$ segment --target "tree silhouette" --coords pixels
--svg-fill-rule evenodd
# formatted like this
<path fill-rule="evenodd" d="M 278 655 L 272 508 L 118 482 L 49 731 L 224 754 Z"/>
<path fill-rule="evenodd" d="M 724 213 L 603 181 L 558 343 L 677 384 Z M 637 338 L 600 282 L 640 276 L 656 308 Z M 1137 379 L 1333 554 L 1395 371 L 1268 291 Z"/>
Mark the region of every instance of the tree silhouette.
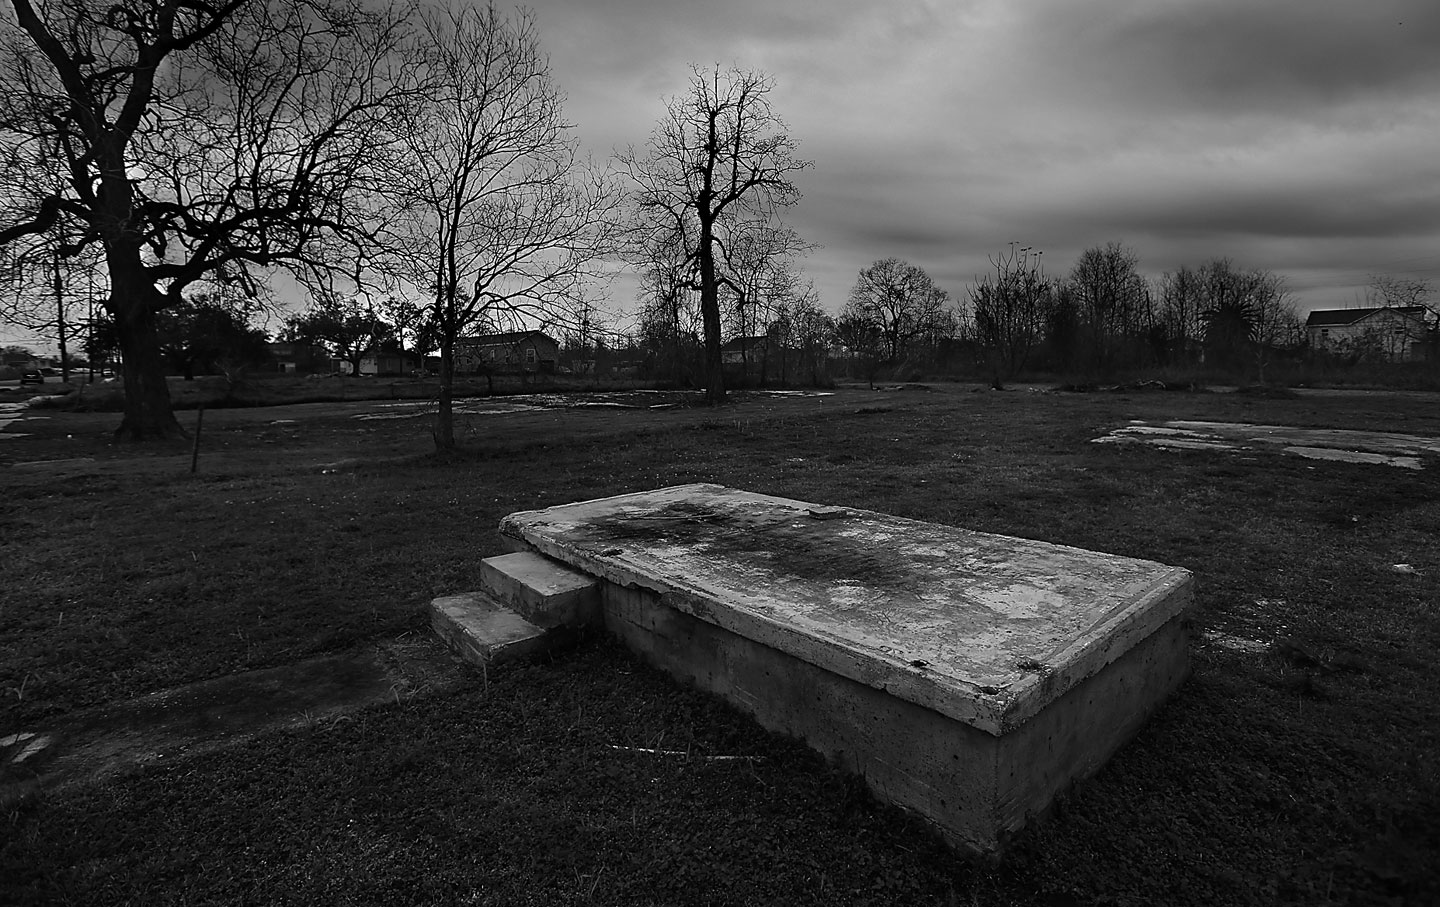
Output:
<path fill-rule="evenodd" d="M 913 342 L 932 333 L 936 325 L 944 320 L 944 308 L 949 299 L 948 293 L 936 285 L 922 268 L 896 258 L 886 258 L 859 271 L 843 316 L 856 316 L 878 327 L 883 339 L 882 357 L 893 363 L 905 356 Z"/>
<path fill-rule="evenodd" d="M 257 292 L 265 269 L 284 266 L 315 282 L 326 281 L 372 239 L 377 221 L 364 206 L 377 173 L 392 169 L 384 159 L 392 113 L 409 89 L 395 57 L 403 32 L 402 12 L 374 11 L 359 0 L 293 0 L 281 4 L 235 0 L 123 0 L 102 4 L 84 0 L 10 0 L 15 17 L 0 18 L 0 155 L 8 176 L 0 191 L 0 245 L 24 257 L 48 234 L 62 236 L 60 256 L 70 258 L 94 250 L 109 278 L 105 305 L 123 354 L 125 412 L 116 437 L 135 441 L 184 434 L 173 414 L 155 327 L 158 313 L 185 300 L 185 289 L 202 280 Z"/>
<path fill-rule="evenodd" d="M 440 389 L 433 437 L 439 450 L 454 448 L 453 399 L 457 341 L 469 332 L 534 324 L 579 325 L 587 286 L 600 277 L 599 259 L 615 251 L 619 195 L 606 172 L 585 166 L 563 114 L 563 94 L 551 75 L 532 14 L 522 10 L 509 18 L 491 5 L 482 8 L 462 5 L 422 12 L 417 39 L 406 49 L 406 65 L 427 87 L 426 99 L 407 108 L 402 129 L 410 163 L 395 173 L 388 190 L 399 205 L 389 258 L 402 278 L 431 299 L 430 320 L 440 355 Z"/>
<path fill-rule="evenodd" d="M 725 399 L 720 291 L 723 284 L 743 298 L 743 288 L 725 272 L 726 248 L 737 246 L 739 237 L 761 225 L 773 224 L 780 209 L 793 205 L 801 195 L 792 178 L 811 163 L 795 157 L 795 145 L 769 101 L 775 83 L 766 75 L 737 69 L 705 71 L 695 66 L 688 95 L 672 99 L 651 137 L 644 158 L 631 148 L 619 160 L 636 186 L 639 245 L 656 247 L 647 237 L 658 236 L 676 241 L 683 252 L 687 277 L 699 292 L 705 347 L 707 400 L 715 404 Z"/>

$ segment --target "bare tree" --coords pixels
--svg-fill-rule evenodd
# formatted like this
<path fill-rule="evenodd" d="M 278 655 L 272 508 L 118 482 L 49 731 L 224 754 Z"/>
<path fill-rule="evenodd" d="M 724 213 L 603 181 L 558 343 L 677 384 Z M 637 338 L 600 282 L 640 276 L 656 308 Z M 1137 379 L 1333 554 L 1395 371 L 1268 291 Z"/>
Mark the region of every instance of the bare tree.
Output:
<path fill-rule="evenodd" d="M 361 360 L 368 354 L 378 351 L 380 344 L 395 339 L 395 328 L 376 314 L 374 307 L 358 299 L 331 292 L 321 292 L 305 312 L 291 316 L 286 322 L 285 336 L 289 341 L 325 346 L 335 358 L 350 365 L 352 377 L 359 377 Z"/>
<path fill-rule="evenodd" d="M 724 254 L 724 286 L 733 300 L 733 335 L 745 338 L 766 334 L 770 341 L 762 349 L 760 380 L 762 386 L 766 383 L 768 364 L 782 339 L 772 336 L 771 326 L 783 313 L 785 306 L 796 290 L 800 278 L 794 267 L 793 257 L 812 247 L 802 241 L 794 230 L 781 224 L 761 222 L 746 227 L 728 229 L 730 240 L 722 246 Z M 742 345 L 743 374 L 749 376 L 751 369 L 749 343 Z"/>
<path fill-rule="evenodd" d="M 703 321 L 699 312 L 698 299 L 690 273 L 689 259 L 679 232 L 665 233 L 657 232 L 640 235 L 635 259 L 640 265 L 641 291 L 640 332 L 651 357 L 652 374 L 664 376 L 685 386 L 694 386 L 695 350 L 702 349 L 698 339 L 703 333 Z"/>
<path fill-rule="evenodd" d="M 861 310 L 848 308 L 834 323 L 834 340 L 843 347 L 850 357 L 852 372 L 855 365 L 859 365 L 869 386 L 873 390 L 878 372 L 887 348 L 887 341 L 883 327 L 871 314 Z"/>
<path fill-rule="evenodd" d="M 407 341 L 420 367 L 424 368 L 424 357 L 437 346 L 431 307 L 412 298 L 407 293 L 391 292 L 382 297 L 375 305 L 375 310 L 379 317 L 393 327 L 393 340 L 404 361 Z"/>
<path fill-rule="evenodd" d="M 563 96 L 542 53 L 533 14 L 523 10 L 507 16 L 495 8 L 460 5 L 422 12 L 418 39 L 406 50 L 406 64 L 427 87 L 426 101 L 407 107 L 403 124 L 410 158 L 389 189 L 398 206 L 396 237 L 389 258 L 404 279 L 430 298 L 440 355 L 440 393 L 434 440 L 440 450 L 454 448 L 453 402 L 457 340 L 479 326 L 577 324 L 576 305 L 601 271 L 601 259 L 615 251 L 618 197 L 605 171 L 585 166 L 562 110 Z"/>
<path fill-rule="evenodd" d="M 818 293 L 811 281 L 796 288 L 783 310 L 785 334 L 798 354 L 797 369 L 799 373 L 796 380 L 818 386 L 829 383 L 828 364 L 830 347 L 835 342 L 836 330 L 835 320 L 820 307 Z"/>
<path fill-rule="evenodd" d="M 1372 306 L 1400 308 L 1423 306 L 1430 310 L 1433 314 L 1435 310 L 1429 302 L 1434 291 L 1430 281 L 1422 278 L 1415 278 L 1392 275 L 1372 275 L 1370 283 L 1366 291 L 1366 299 Z"/>
<path fill-rule="evenodd" d="M 774 80 L 762 74 L 737 69 L 704 71 L 695 66 L 688 95 L 671 99 L 641 158 L 632 147 L 618 159 L 636 186 L 635 200 L 642 232 L 677 238 L 694 285 L 699 291 L 705 343 L 707 400 L 716 404 L 726 397 L 721 353 L 722 333 L 720 294 L 722 284 L 739 293 L 739 286 L 724 270 L 726 248 L 736 246 L 740 235 L 760 224 L 772 223 L 779 209 L 793 205 L 801 196 L 792 178 L 811 163 L 795 157 L 795 145 L 769 102 Z"/>
<path fill-rule="evenodd" d="M 1297 343 L 1300 323 L 1283 277 L 1261 269 L 1245 270 L 1237 267 L 1226 257 L 1203 263 L 1197 270 L 1204 308 L 1201 313 L 1207 350 L 1218 365 L 1240 368 L 1244 359 L 1254 357 L 1258 380 L 1264 382 L 1266 365 L 1277 347 Z"/>
<path fill-rule="evenodd" d="M 157 314 L 157 341 L 172 369 L 183 375 L 186 380 L 194 380 L 197 374 L 224 373 L 235 385 L 246 368 L 262 363 L 269 358 L 266 333 L 251 323 L 252 308 L 245 297 L 226 292 L 226 288 L 196 286 L 184 302 L 168 307 Z"/>
<path fill-rule="evenodd" d="M 994 274 L 977 279 L 970 289 L 976 335 L 990 359 L 993 387 L 999 388 L 1023 368 L 1040 335 L 1055 287 L 1044 275 L 1041 266 L 1041 253 L 1027 246 L 1017 248 L 1018 243 L 1011 242 L 1008 251 L 990 258 Z"/>
<path fill-rule="evenodd" d="M 1371 282 L 1366 292 L 1366 300 L 1373 306 L 1409 310 L 1392 321 L 1393 326 L 1383 344 L 1386 357 L 1391 360 L 1407 358 L 1407 348 L 1435 342 L 1436 331 L 1440 328 L 1440 309 L 1430 302 L 1433 292 L 1432 284 L 1428 279 L 1388 275 L 1372 275 Z M 1434 357 L 1437 350 L 1428 355 Z"/>
<path fill-rule="evenodd" d="M 1105 371 L 1119 364 L 1126 349 L 1143 337 L 1153 322 L 1152 300 L 1145 281 L 1138 272 L 1138 256 L 1131 250 L 1114 241 L 1102 246 L 1086 249 L 1071 270 L 1068 280 L 1078 301 L 1087 344 L 1092 355 L 1092 365 L 1099 371 Z"/>
<path fill-rule="evenodd" d="M 1173 273 L 1167 272 L 1158 281 L 1156 294 L 1159 306 L 1158 316 L 1165 333 L 1168 358 L 1185 363 L 1193 361 L 1194 348 L 1203 335 L 1204 325 L 1201 315 L 1205 307 L 1201 279 L 1194 269 L 1183 265 Z"/>
<path fill-rule="evenodd" d="M 734 332 L 742 336 L 756 333 L 777 311 L 794 282 L 793 258 L 809 248 L 793 229 L 778 223 L 760 222 L 752 224 L 727 227 L 728 241 L 722 244 L 724 287 L 734 301 Z"/>
<path fill-rule="evenodd" d="M 1257 316 L 1255 354 L 1258 381 L 1263 384 L 1266 380 L 1266 368 L 1279 350 L 1294 350 L 1302 345 L 1304 333 L 1303 324 L 1294 306 L 1292 294 L 1283 275 L 1257 268 L 1252 274 L 1253 284 L 1252 295 Z"/>
<path fill-rule="evenodd" d="M 373 12 L 356 0 L 295 0 L 283 4 L 234 0 L 124 0 L 104 5 L 85 0 L 11 0 L 13 15 L 0 24 L 0 145 L 7 163 L 28 177 L 0 195 L 0 245 L 20 243 L 63 225 L 66 257 L 94 247 L 102 250 L 110 288 L 106 309 L 114 323 L 123 355 L 126 409 L 116 437 L 135 440 L 179 436 L 155 338 L 155 316 L 199 279 L 256 289 L 259 268 L 286 266 L 317 282 L 333 277 L 337 261 L 355 260 L 325 243 L 358 249 L 368 241 L 374 221 L 363 205 L 389 145 L 389 113 L 404 91 L 394 56 L 403 33 L 403 12 Z"/>
<path fill-rule="evenodd" d="M 104 296 L 105 274 L 99 273 L 100 263 L 92 248 L 70 258 L 61 254 L 67 243 L 58 225 L 46 233 L 32 236 L 0 251 L 0 321 L 20 328 L 55 344 L 59 354 L 63 379 L 70 381 L 71 350 L 87 348 L 93 329 L 97 299 Z"/>
<path fill-rule="evenodd" d="M 915 341 L 934 333 L 936 327 L 944 322 L 948 293 L 936 285 L 922 268 L 896 258 L 890 258 L 877 261 L 860 271 L 842 317 L 856 316 L 877 326 L 884 339 L 884 356 L 892 363 L 900 361 L 910 350 Z"/>

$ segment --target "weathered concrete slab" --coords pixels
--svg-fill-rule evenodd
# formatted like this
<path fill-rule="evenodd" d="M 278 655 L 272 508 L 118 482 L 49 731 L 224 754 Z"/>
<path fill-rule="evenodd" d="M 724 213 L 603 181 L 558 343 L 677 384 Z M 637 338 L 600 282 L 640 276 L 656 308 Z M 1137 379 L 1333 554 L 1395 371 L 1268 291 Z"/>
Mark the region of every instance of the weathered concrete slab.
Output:
<path fill-rule="evenodd" d="M 674 675 L 727 698 L 771 729 L 795 736 L 862 777 L 875 794 L 929 817 L 955 845 L 991 853 L 1075 780 L 1093 773 L 1133 734 L 1188 673 L 1187 611 L 1192 599 L 1189 573 L 1157 563 L 704 485 L 689 485 L 514 514 L 502 521 L 503 536 L 600 577 L 604 625 L 636 651 Z"/>
<path fill-rule="evenodd" d="M 502 534 L 522 540 L 541 552 L 612 582 L 659 592 L 670 607 L 826 669 L 995 734 L 1011 729 L 1184 611 L 1191 604 L 1189 572 L 1152 562 L 936 525 L 856 509 L 828 507 L 709 485 L 688 485 L 513 514 L 501 521 Z"/>
<path fill-rule="evenodd" d="M 600 614 L 600 599 L 597 581 L 588 575 L 530 551 L 523 551 L 487 558 L 481 564 L 482 581 L 493 596 L 531 622 L 545 628 L 582 626 L 598 621 Z"/>
<path fill-rule="evenodd" d="M 1168 448 L 1232 450 L 1248 450 L 1278 447 L 1286 453 L 1312 459 L 1386 465 L 1419 470 L 1426 460 L 1440 457 L 1440 439 L 1389 432 L 1294 427 L 1244 423 L 1193 421 L 1170 421 L 1154 424 L 1137 420 L 1091 440 L 1095 443 L 1139 443 Z"/>

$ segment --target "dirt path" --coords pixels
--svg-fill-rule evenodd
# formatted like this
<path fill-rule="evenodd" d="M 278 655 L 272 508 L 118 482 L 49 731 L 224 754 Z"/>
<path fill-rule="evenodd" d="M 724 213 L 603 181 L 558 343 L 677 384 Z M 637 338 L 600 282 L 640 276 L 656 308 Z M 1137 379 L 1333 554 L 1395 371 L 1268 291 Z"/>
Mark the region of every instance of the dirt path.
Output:
<path fill-rule="evenodd" d="M 221 677 L 67 715 L 53 723 L 42 722 L 0 738 L 0 807 L 33 794 L 91 781 L 138 767 L 222 749 L 267 731 L 343 721 L 354 710 L 389 703 L 397 704 L 460 681 L 467 669 L 428 634 L 385 642 L 357 651 L 307 660 L 284 666 Z"/>

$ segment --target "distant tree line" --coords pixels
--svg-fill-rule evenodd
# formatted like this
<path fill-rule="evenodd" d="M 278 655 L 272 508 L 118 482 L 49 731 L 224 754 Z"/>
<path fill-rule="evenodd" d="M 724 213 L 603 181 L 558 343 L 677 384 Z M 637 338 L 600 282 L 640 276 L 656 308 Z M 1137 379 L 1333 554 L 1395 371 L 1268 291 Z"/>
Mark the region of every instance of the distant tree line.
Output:
<path fill-rule="evenodd" d="M 1022 375 L 1042 374 L 1082 382 L 1111 382 L 1142 375 L 1205 376 L 1242 382 L 1267 382 L 1280 362 L 1291 372 L 1396 361 L 1397 344 L 1417 343 L 1433 371 L 1440 362 L 1431 287 L 1427 281 L 1382 275 L 1372 278 L 1365 305 L 1423 311 L 1403 337 L 1391 329 L 1370 331 L 1325 349 L 1313 348 L 1284 278 L 1268 270 L 1244 268 L 1226 258 L 1216 258 L 1147 279 L 1134 252 L 1116 241 L 1086 249 L 1066 272 L 1046 273 L 1041 251 L 1015 242 L 990 258 L 991 270 L 974 278 L 958 301 L 937 285 L 921 267 L 890 257 L 860 270 L 844 308 L 833 318 L 820 308 L 811 288 L 797 297 L 794 282 L 777 281 L 751 311 L 769 320 L 767 358 L 807 361 L 807 368 L 747 372 L 751 380 L 826 382 L 838 371 L 867 380 L 949 374 L 982 377 L 998 387 Z M 699 349 L 694 305 L 683 290 L 650 280 L 641 333 L 652 373 L 682 381 L 695 373 L 685 354 Z M 752 333 L 752 325 L 729 325 L 735 336 Z"/>
<path fill-rule="evenodd" d="M 667 102 L 647 142 L 600 166 L 581 156 L 532 13 L 474 4 L 417 6 L 358 0 L 113 0 L 5 0 L 0 24 L 0 319 L 55 337 L 65 362 L 69 344 L 115 352 L 124 379 L 125 409 L 117 439 L 166 440 L 185 434 L 172 412 L 166 374 L 241 369 L 258 355 L 256 320 L 279 314 L 274 286 L 281 271 L 307 296 L 307 308 L 284 319 L 283 338 L 324 344 L 355 371 L 362 354 L 383 349 L 438 354 L 439 388 L 433 435 L 439 449 L 455 445 L 452 399 L 457 347 L 467 336 L 523 328 L 551 330 L 582 351 L 627 349 L 636 368 L 657 379 L 700 388 L 717 404 L 735 382 L 827 382 L 840 367 L 865 377 L 965 371 L 1001 384 L 1031 370 L 1103 378 L 1142 369 L 1207 367 L 1265 378 L 1269 366 L 1301 348 L 1303 333 L 1282 277 L 1217 258 L 1147 282 L 1133 253 L 1116 242 L 1087 249 L 1066 273 L 1047 273 L 1039 250 L 1011 243 L 956 300 L 915 264 L 887 257 L 862 269 L 841 311 L 831 315 L 798 264 L 811 246 L 783 220 L 802 195 L 797 181 L 809 166 L 774 105 L 771 77 L 734 67 L 693 67 L 683 90 Z M 594 302 L 622 261 L 641 276 L 640 310 L 633 335 L 622 339 Z M 1429 287 L 1376 283 L 1380 298 L 1429 298 Z"/>

